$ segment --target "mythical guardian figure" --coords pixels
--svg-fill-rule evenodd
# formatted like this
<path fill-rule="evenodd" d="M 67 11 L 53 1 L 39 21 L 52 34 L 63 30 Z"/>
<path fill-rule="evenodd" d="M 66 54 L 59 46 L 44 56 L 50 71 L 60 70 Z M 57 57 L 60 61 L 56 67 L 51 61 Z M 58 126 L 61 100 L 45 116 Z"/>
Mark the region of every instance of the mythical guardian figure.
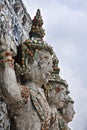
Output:
<path fill-rule="evenodd" d="M 45 35 L 43 27 L 42 29 L 43 22 L 40 10 L 38 9 L 36 13 L 36 15 L 32 21 L 32 25 L 31 30 L 29 33 L 30 37 L 30 39 L 24 40 L 26 41 L 22 43 L 17 46 L 17 56 L 11 48 L 8 49 L 8 46 L 3 47 L 2 41 L 0 41 L 0 91 L 0 95 L 2 95 L 3 99 L 3 100 L 7 105 L 8 115 L 6 115 L 7 117 L 7 121 L 10 122 L 10 128 L 7 126 L 8 129 L 3 130 L 9 130 L 9 129 L 14 130 L 69 130 L 67 126 L 67 122 L 71 121 L 71 117 L 73 118 L 74 114 L 74 109 L 72 115 L 73 116 L 68 117 L 68 113 L 70 116 L 70 111 L 68 110 L 73 108 L 73 103 L 70 98 L 68 94 L 69 93 L 68 88 L 68 86 L 65 81 L 60 78 L 59 73 L 60 69 L 58 67 L 58 62 L 59 62 L 51 46 L 49 46 L 43 39 L 44 35 Z M 19 14 L 20 2 L 17 7 L 17 0 L 13 5 L 16 15 L 20 15 Z M 23 20 L 23 27 L 25 23 L 26 25 L 26 20 L 25 15 L 22 20 Z M 1 100 L 0 98 L 0 102 L 1 104 Z M 15 9 L 17 8 L 18 10 Z M 9 120 L 8 118 L 9 115 Z"/>

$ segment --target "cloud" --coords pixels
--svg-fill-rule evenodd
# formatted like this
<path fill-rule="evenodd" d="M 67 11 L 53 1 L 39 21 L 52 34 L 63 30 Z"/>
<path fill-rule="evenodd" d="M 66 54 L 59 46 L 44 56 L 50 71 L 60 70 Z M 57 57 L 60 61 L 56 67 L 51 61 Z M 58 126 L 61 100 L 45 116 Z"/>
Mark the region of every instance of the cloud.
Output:
<path fill-rule="evenodd" d="M 81 9 L 85 10 L 87 7 L 87 1 L 85 0 L 60 0 L 60 2 L 64 5 L 68 6 L 69 8 L 76 9 L 76 10 Z"/>
<path fill-rule="evenodd" d="M 78 11 L 79 10 L 74 11 L 68 8 L 66 7 L 68 6 L 64 6 L 60 4 L 60 5 L 57 10 L 55 7 L 55 10 L 51 12 L 49 11 L 49 15 L 48 13 L 49 18 L 49 20 L 47 16 L 46 18 L 48 31 L 49 32 L 51 33 L 48 33 L 54 36 L 54 38 L 58 36 L 58 38 L 59 38 L 63 37 L 69 39 L 67 38 L 72 38 L 70 39 L 74 41 L 76 40 L 77 40 L 76 42 L 80 41 L 79 39 L 83 40 L 83 36 L 86 40 L 87 26 L 86 27 L 87 19 L 87 14 L 83 11 L 82 10 Z M 53 10 L 53 7 L 52 6 L 47 8 L 48 10 Z M 72 39 L 74 38 L 74 40 Z M 52 9 L 49 9 L 50 8 Z"/>

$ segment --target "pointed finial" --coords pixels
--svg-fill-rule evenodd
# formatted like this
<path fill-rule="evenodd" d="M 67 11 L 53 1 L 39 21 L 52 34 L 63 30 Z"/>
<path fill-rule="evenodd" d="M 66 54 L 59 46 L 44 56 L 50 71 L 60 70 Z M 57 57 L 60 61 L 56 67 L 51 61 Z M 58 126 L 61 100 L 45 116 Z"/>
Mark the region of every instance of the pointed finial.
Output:
<path fill-rule="evenodd" d="M 36 15 L 32 21 L 32 26 L 31 30 L 29 34 L 30 34 L 30 38 L 35 37 L 33 38 L 38 38 L 42 39 L 44 37 L 45 33 L 44 34 L 44 29 L 42 28 L 43 22 L 41 14 L 40 9 L 37 9 Z"/>

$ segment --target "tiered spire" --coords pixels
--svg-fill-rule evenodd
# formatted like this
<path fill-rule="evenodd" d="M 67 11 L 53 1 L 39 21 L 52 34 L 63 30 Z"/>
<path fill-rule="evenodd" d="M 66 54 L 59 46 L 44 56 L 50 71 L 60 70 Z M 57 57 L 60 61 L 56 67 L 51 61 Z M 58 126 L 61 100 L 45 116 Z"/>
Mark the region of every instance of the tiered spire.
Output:
<path fill-rule="evenodd" d="M 45 33 L 43 32 L 46 31 L 42 28 L 43 22 L 41 14 L 40 9 L 37 9 L 36 15 L 32 21 L 32 26 L 31 30 L 29 34 L 30 34 L 30 38 L 35 37 L 33 38 L 38 38 L 42 39 L 44 37 Z"/>

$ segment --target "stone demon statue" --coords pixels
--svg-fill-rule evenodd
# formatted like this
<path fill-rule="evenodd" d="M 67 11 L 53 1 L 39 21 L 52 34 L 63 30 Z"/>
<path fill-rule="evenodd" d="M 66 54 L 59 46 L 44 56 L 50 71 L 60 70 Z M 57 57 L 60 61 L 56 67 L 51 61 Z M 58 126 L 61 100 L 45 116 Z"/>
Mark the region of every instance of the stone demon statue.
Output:
<path fill-rule="evenodd" d="M 9 121 L 9 125 L 8 129 L 0 126 L 4 130 L 57 130 L 69 130 L 67 123 L 72 120 L 73 117 L 75 113 L 73 109 L 73 101 L 69 96 L 68 86 L 65 80 L 61 79 L 59 75 L 58 60 L 53 50 L 43 39 L 45 33 L 44 32 L 43 27 L 42 29 L 43 22 L 40 11 L 38 8 L 36 15 L 32 21 L 32 27 L 30 33 L 30 39 L 25 40 L 25 42 L 21 43 L 17 48 L 17 55 L 15 56 L 14 52 L 5 48 L 4 50 L 1 43 L 0 49 L 1 47 L 0 54 L 0 95 L 2 99 L 7 105 L 6 116 L 4 117 L 8 119 L 7 120 L 3 122 Z M 3 126 L 6 126 L 5 122 Z M 2 112 L 0 108 L 0 112 L 4 113 Z"/>

